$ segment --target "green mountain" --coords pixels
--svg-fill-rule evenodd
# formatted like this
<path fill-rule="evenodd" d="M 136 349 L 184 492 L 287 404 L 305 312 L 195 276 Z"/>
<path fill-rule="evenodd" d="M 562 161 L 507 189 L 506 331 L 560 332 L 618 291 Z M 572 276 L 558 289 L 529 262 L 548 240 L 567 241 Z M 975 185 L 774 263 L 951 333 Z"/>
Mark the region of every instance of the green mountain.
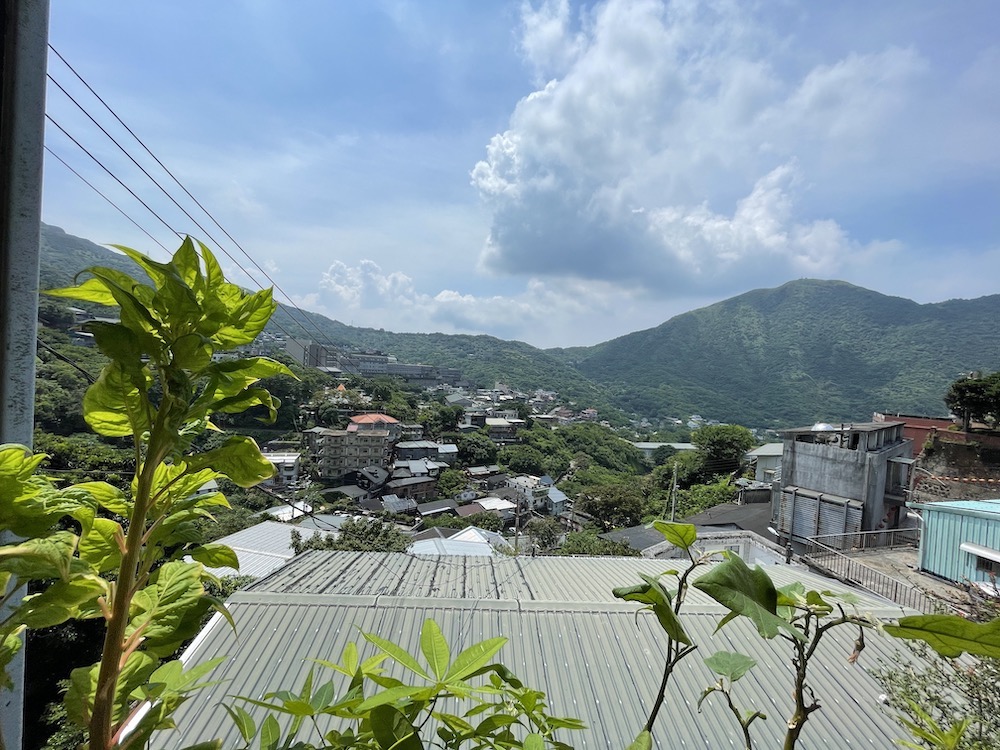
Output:
<path fill-rule="evenodd" d="M 835 281 L 798 280 L 774 289 L 757 290 L 675 317 L 659 326 L 589 347 L 541 350 L 524 343 L 487 336 L 395 333 L 380 329 L 356 328 L 314 313 L 303 313 L 280 306 L 272 330 L 344 347 L 384 351 L 404 361 L 459 368 L 469 380 L 486 387 L 499 380 L 518 388 L 554 390 L 578 403 L 617 417 L 617 409 L 650 417 L 683 417 L 697 412 L 710 418 L 756 426 L 785 426 L 827 421 L 870 419 L 872 411 L 931 414 L 944 413 L 943 393 L 961 372 L 1000 370 L 1000 295 L 924 305 Z M 92 264 L 111 265 L 134 273 L 134 266 L 123 256 L 51 226 L 42 225 L 42 288 L 69 284 L 74 273 Z"/>
<path fill-rule="evenodd" d="M 714 418 L 761 426 L 870 418 L 873 411 L 927 414 L 945 413 L 942 397 L 948 385 L 963 371 L 1000 369 L 1000 335 L 995 322 L 1000 318 L 1000 295 L 924 305 L 836 281 L 798 280 L 774 289 L 757 290 L 678 316 L 657 327 L 623 336 L 588 350 L 573 350 L 573 363 L 583 375 L 608 387 L 611 400 L 623 409 L 653 416 L 681 416 L 695 412 Z"/>
<path fill-rule="evenodd" d="M 563 398 L 575 401 L 580 408 L 595 407 L 611 418 L 624 419 L 599 388 L 569 365 L 539 349 L 519 341 L 507 341 L 489 336 L 393 333 L 379 329 L 352 327 L 324 316 L 280 305 L 268 328 L 273 333 L 305 338 L 347 349 L 377 350 L 394 355 L 401 361 L 458 368 L 465 378 L 483 387 L 491 387 L 497 380 L 519 389 L 533 390 L 540 388 L 558 391 Z M 42 290 L 72 284 L 74 275 L 88 266 L 99 265 L 109 266 L 135 275 L 137 268 L 127 257 L 87 240 L 70 235 L 58 227 L 42 224 L 40 285 Z"/>

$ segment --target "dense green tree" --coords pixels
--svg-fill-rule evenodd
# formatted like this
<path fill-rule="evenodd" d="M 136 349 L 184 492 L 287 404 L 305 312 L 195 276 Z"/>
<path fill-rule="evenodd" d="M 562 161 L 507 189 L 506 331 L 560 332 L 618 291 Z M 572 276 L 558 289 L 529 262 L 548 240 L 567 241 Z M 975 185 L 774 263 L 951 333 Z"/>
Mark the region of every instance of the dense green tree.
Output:
<path fill-rule="evenodd" d="M 489 531 L 502 532 L 507 525 L 497 513 L 489 512 L 482 512 L 467 516 L 453 516 L 446 514 L 441 514 L 424 520 L 425 527 L 430 528 L 438 527 L 442 528 L 461 529 L 473 526 Z"/>
<path fill-rule="evenodd" d="M 544 455 L 536 448 L 524 445 L 514 445 L 502 448 L 498 453 L 497 460 L 511 471 L 520 474 L 542 475 L 546 473 L 546 460 Z"/>
<path fill-rule="evenodd" d="M 590 488 L 578 496 L 576 508 L 589 514 L 606 529 L 635 526 L 641 523 L 645 514 L 645 497 L 640 482 L 617 482 Z"/>
<path fill-rule="evenodd" d="M 732 502 L 737 494 L 736 488 L 729 483 L 727 478 L 723 477 L 715 483 L 694 485 L 687 489 L 678 491 L 676 518 L 682 519 L 723 503 Z"/>
<path fill-rule="evenodd" d="M 944 402 L 953 414 L 962 418 L 964 431 L 969 431 L 972 421 L 983 421 L 995 425 L 1000 417 L 1000 371 L 983 376 L 976 373 L 958 379 L 951 384 L 944 398 Z"/>
<path fill-rule="evenodd" d="M 595 531 L 568 532 L 564 543 L 553 553 L 559 555 L 621 556 L 640 557 L 640 552 L 624 543 L 601 539 Z"/>
<path fill-rule="evenodd" d="M 527 523 L 524 528 L 524 533 L 531 537 L 534 543 L 543 551 L 547 550 L 555 546 L 560 536 L 564 530 L 562 525 L 556 519 L 549 517 L 543 518 L 534 518 Z"/>
<path fill-rule="evenodd" d="M 668 444 L 657 446 L 657 448 L 653 451 L 653 462 L 654 466 L 660 466 L 667 462 L 667 460 L 673 456 L 678 452 L 676 448 Z"/>
<path fill-rule="evenodd" d="M 486 435 L 480 432 L 475 432 L 461 435 L 457 442 L 459 461 L 465 466 L 475 466 L 491 464 L 495 462 L 497 458 L 498 448 Z"/>
<path fill-rule="evenodd" d="M 437 490 L 439 497 L 446 498 L 451 498 L 463 491 L 468 484 L 468 480 L 463 471 L 455 469 L 446 469 L 438 476 Z"/>
<path fill-rule="evenodd" d="M 411 541 L 394 526 L 375 519 L 351 520 L 347 521 L 341 526 L 337 535 L 326 535 L 316 532 L 310 535 L 296 530 L 292 533 L 292 547 L 296 555 L 311 549 L 343 551 L 404 552 Z"/>
<path fill-rule="evenodd" d="M 702 475 L 706 477 L 717 474 L 727 474 L 737 470 L 743 461 L 745 454 L 756 444 L 753 435 L 747 428 L 737 425 L 708 425 L 695 430 L 692 434 L 691 440 L 697 446 L 697 450 L 702 462 Z"/>

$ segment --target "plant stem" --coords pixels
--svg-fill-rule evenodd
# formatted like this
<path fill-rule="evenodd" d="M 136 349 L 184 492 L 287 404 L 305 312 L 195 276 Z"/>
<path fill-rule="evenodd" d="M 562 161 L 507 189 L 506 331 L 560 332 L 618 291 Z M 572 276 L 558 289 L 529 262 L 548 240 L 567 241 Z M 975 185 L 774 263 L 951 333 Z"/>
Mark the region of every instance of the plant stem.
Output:
<path fill-rule="evenodd" d="M 672 672 L 678 663 L 685 657 L 697 649 L 697 645 L 691 645 L 681 649 L 679 644 L 671 639 L 668 643 L 668 658 L 665 664 L 660 686 L 656 698 L 645 727 L 646 731 L 650 732 L 664 701 L 666 688 Z"/>
<path fill-rule="evenodd" d="M 99 672 L 94 697 L 94 705 L 90 723 L 90 750 L 106 750 L 114 745 L 114 720 L 117 686 L 122 667 L 121 661 L 125 646 L 125 634 L 129 620 L 131 602 L 136 590 L 136 582 L 141 561 L 146 518 L 151 502 L 151 491 L 156 468 L 166 455 L 166 447 L 160 445 L 155 436 L 162 433 L 164 409 L 157 413 L 157 423 L 153 428 L 146 460 L 142 465 L 126 538 L 126 547 L 119 569 L 111 610 L 111 616 L 108 620 Z M 137 444 L 140 439 L 137 434 L 135 438 Z"/>

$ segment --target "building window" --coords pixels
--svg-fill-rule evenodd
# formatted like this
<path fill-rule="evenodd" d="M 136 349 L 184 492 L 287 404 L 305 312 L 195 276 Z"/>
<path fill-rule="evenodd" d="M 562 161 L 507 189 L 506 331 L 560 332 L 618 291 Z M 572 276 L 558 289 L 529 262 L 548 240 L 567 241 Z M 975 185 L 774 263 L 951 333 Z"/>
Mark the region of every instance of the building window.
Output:
<path fill-rule="evenodd" d="M 984 557 L 976 556 L 976 570 L 979 572 L 984 572 L 991 575 L 996 575 L 1000 574 L 1000 563 L 997 562 Z"/>

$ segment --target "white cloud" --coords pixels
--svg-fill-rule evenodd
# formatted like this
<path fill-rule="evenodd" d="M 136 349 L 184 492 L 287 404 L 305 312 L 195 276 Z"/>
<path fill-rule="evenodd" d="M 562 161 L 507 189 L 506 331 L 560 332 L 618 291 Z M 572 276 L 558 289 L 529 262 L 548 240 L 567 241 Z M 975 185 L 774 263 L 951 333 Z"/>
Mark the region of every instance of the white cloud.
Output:
<path fill-rule="evenodd" d="M 884 149 L 892 151 L 908 118 L 920 111 L 916 85 L 927 73 L 927 63 L 914 49 L 893 47 L 865 54 L 851 53 L 793 74 L 779 72 L 770 47 L 777 42 L 736 4 L 609 0 L 582 18 L 579 31 L 572 32 L 569 5 L 559 1 L 523 9 L 523 50 L 540 70 L 564 68 L 563 74 L 519 101 L 507 130 L 491 138 L 485 158 L 472 168 L 472 182 L 493 214 L 491 233 L 480 258 L 483 269 L 524 277 L 604 279 L 676 291 L 691 285 L 731 290 L 758 279 L 837 274 L 899 246 L 892 241 L 857 241 L 827 206 L 815 205 L 830 191 L 874 192 L 880 188 L 873 159 Z M 869 183 L 854 187 L 859 168 Z"/>

